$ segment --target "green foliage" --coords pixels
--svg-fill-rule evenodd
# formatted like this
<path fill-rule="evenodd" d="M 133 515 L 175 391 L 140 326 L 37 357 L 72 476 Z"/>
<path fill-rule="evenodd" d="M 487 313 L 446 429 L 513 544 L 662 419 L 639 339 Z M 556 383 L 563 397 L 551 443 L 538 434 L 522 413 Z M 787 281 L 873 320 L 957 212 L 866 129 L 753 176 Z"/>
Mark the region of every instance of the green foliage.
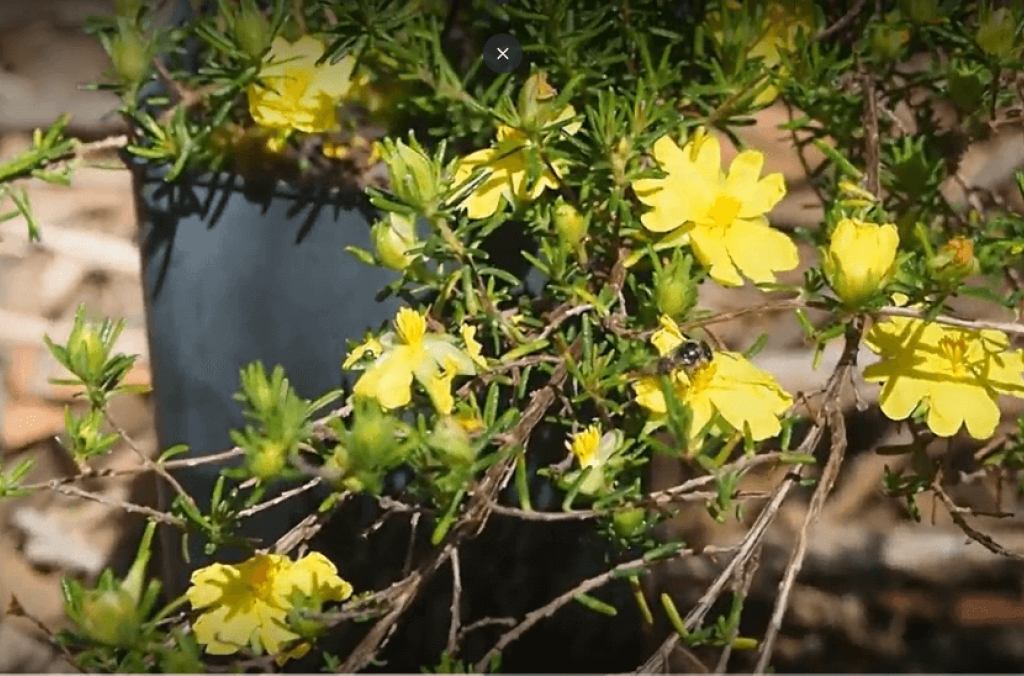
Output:
<path fill-rule="evenodd" d="M 121 96 L 120 112 L 134 127 L 128 152 L 166 168 L 169 182 L 191 171 L 259 169 L 284 179 L 336 187 L 358 170 L 356 161 L 330 155 L 332 143 L 372 150 L 388 170 L 388 185 L 365 191 L 381 218 L 373 225 L 374 251 L 350 249 L 359 260 L 396 269 L 402 277 L 384 290 L 423 310 L 428 332 L 455 342 L 417 342 L 394 327 L 389 336 L 371 335 L 355 366 L 398 389 L 411 379 L 409 405 L 395 406 L 361 394 L 321 417 L 345 393 L 333 392 L 312 403 L 297 395 L 282 368 L 255 363 L 241 370 L 239 394 L 248 424 L 231 433 L 243 466 L 222 472 L 207 510 L 178 494 L 166 519 L 213 553 L 225 545 L 261 546 L 238 535 L 241 522 L 263 508 L 270 483 L 311 477 L 335 491 L 320 505 L 319 520 L 356 492 L 427 518 L 439 562 L 486 523 L 501 488 L 511 484 L 519 502 L 501 517 L 588 519 L 622 550 L 644 551 L 641 562 L 613 571 L 632 585 L 645 618 L 653 617 L 637 582 L 650 565 L 685 554 L 682 541 L 661 542 L 651 529 L 683 510 L 674 500 L 702 504 L 717 523 L 742 518 L 744 463 L 770 451 L 795 470 L 794 485 L 828 489 L 808 468 L 817 463 L 805 429 L 823 430 L 832 401 L 770 414 L 767 435 L 741 414 L 758 402 L 752 375 L 739 380 L 743 406 L 730 407 L 702 364 L 673 368 L 659 343 L 674 325 L 680 339 L 708 335 L 722 318 L 699 307 L 703 286 L 717 283 L 715 250 L 697 229 L 721 226 L 740 199 L 723 192 L 705 212 L 668 233 L 651 226 L 652 202 L 642 186 L 664 180 L 680 195 L 700 177 L 672 178 L 712 134 L 743 147 L 743 128 L 776 99 L 796 113 L 781 128 L 806 160 L 809 185 L 825 204 L 823 223 L 774 230 L 826 258 L 833 236 L 844 219 L 895 225 L 900 240 L 890 275 L 851 302 L 840 299 L 832 269 L 812 260 L 800 280 L 761 281 L 759 289 L 783 298 L 775 309 L 795 314 L 818 367 L 828 346 L 841 338 L 852 348 L 864 319 L 918 310 L 929 320 L 948 314 L 949 301 L 965 295 L 1017 309 L 1024 294 L 1006 263 L 1024 253 L 1024 219 L 978 189 L 957 201 L 951 196 L 965 150 L 1019 120 L 1023 12 L 1019 3 L 900 2 L 885 9 L 861 2 L 850 14 L 834 3 L 707 2 L 701 11 L 680 11 L 676 2 L 469 1 L 455 14 L 437 0 L 352 2 L 219 0 L 215 11 L 180 27 L 159 27 L 146 3 L 121 0 L 115 16 L 94 18 L 89 27 L 111 56 L 113 68 L 103 88 Z M 93 591 L 68 583 L 68 613 L 78 628 L 64 637 L 87 668 L 142 671 L 201 668 L 199 644 L 150 601 L 107 573 Z M 275 38 L 294 40 L 308 33 L 325 39 L 322 66 L 352 57 L 361 94 L 340 103 L 338 129 L 324 133 L 259 128 L 248 103 Z M 133 390 L 122 383 L 135 358 L 112 352 L 123 323 L 86 321 L 80 308 L 66 345 L 46 344 L 73 377 L 59 382 L 83 388 L 88 410 L 67 412 L 63 444 L 80 466 L 109 451 L 122 435 L 104 429 L 109 398 Z M 64 180 L 77 147 L 61 121 L 36 136 L 31 149 L 0 166 L 0 196 L 11 195 L 15 210 L 39 236 L 24 192 L 9 181 L 29 177 Z M 910 417 L 911 445 L 879 450 L 911 461 L 886 472 L 884 488 L 919 520 L 918 495 L 940 489 L 941 471 L 929 443 L 927 402 Z M 561 491 L 561 515 L 535 515 L 529 489 L 530 435 L 543 423 L 568 443 L 564 458 L 538 471 Z M 668 596 L 661 603 L 679 638 L 689 646 L 753 649 L 758 641 L 738 635 L 744 597 L 736 592 L 727 614 L 704 626 L 687 626 Z M 489 72 L 480 55 L 484 39 L 511 26 L 524 47 L 524 66 L 509 75 Z M 683 463 L 700 487 L 649 497 L 645 480 L 656 452 Z M 330 629 L 319 603 L 296 600 L 286 621 L 303 638 L 316 639 Z M 1012 473 L 1024 466 L 1020 429 L 984 457 L 985 467 Z M 387 591 L 363 590 L 338 617 L 365 620 L 389 613 Z M 470 350 L 467 327 L 482 345 L 470 368 L 456 369 L 432 353 Z M 29 493 L 24 463 L 0 475 L 0 497 Z M 763 333 L 715 351 L 752 360 L 769 341 Z M 571 446 L 581 427 L 594 425 L 603 444 L 588 457 Z M 400 498 L 384 494 L 385 477 L 404 465 L 413 475 Z M 459 673 L 481 668 L 445 651 L 435 669 Z M 567 595 L 588 608 L 612 616 L 617 610 L 587 591 Z M 182 462 L 170 448 L 153 467 Z M 653 383 L 646 404 L 640 404 L 640 383 Z M 755 242 L 746 257 L 772 253 Z M 157 617 L 174 629 L 159 635 Z M 332 670 L 346 662 L 323 655 Z"/>

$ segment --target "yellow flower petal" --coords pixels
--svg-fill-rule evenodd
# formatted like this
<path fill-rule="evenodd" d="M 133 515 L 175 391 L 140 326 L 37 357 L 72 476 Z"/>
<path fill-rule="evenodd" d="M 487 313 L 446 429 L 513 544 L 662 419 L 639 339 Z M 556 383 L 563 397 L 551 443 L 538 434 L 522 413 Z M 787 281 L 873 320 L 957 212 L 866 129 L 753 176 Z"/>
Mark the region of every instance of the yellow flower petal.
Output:
<path fill-rule="evenodd" d="M 690 245 L 699 261 L 709 267 L 709 274 L 719 285 L 733 287 L 743 285 L 743 279 L 732 259 L 726 241 L 720 232 L 706 228 L 694 228 L 690 233 Z"/>
<path fill-rule="evenodd" d="M 658 319 L 662 327 L 652 334 L 651 341 L 661 356 L 667 355 L 684 342 L 684 338 L 678 324 L 670 317 L 663 315 Z"/>
<path fill-rule="evenodd" d="M 756 283 L 769 283 L 775 281 L 775 272 L 792 270 L 799 265 L 799 254 L 796 246 L 788 236 L 770 227 L 764 219 L 753 221 L 738 218 L 730 229 L 726 245 L 729 255 L 737 269 L 744 275 Z"/>
<path fill-rule="evenodd" d="M 975 439 L 986 439 L 992 436 L 999 422 L 1000 414 L 995 394 L 977 390 L 979 389 L 968 384 L 941 381 L 933 384 L 929 392 L 930 405 L 927 422 L 930 429 L 938 436 L 947 437 L 954 435 L 962 425 L 966 426 L 969 434 Z"/>
<path fill-rule="evenodd" d="M 413 349 L 405 345 L 400 345 L 377 360 L 374 365 L 364 372 L 353 388 L 353 392 L 358 395 L 376 399 L 384 407 L 390 409 L 398 408 L 407 405 L 411 400 L 411 388 L 414 370 L 418 362 Z"/>
<path fill-rule="evenodd" d="M 487 369 L 487 363 L 482 354 L 482 344 L 475 339 L 476 327 L 465 324 L 460 325 L 460 332 L 466 347 L 466 351 L 474 362 L 483 368 Z"/>
<path fill-rule="evenodd" d="M 454 407 L 454 399 L 451 393 L 452 381 L 454 377 L 458 372 L 458 366 L 453 359 L 448 359 L 445 364 L 443 372 L 434 374 L 425 380 L 424 385 L 438 412 L 444 415 L 449 415 Z"/>

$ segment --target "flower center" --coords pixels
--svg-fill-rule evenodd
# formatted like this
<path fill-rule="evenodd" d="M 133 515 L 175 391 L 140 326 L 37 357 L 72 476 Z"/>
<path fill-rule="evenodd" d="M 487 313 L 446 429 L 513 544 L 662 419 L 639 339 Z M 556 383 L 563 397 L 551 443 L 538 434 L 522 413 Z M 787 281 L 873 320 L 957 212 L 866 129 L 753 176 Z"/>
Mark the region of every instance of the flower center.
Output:
<path fill-rule="evenodd" d="M 424 317 L 415 311 L 408 308 L 402 308 L 399 312 L 395 322 L 396 330 L 403 343 L 412 347 L 417 347 L 421 345 L 426 332 L 426 323 Z"/>
<path fill-rule="evenodd" d="M 304 96 L 312 80 L 312 72 L 304 68 L 289 68 L 279 85 L 279 93 L 289 101 L 296 102 Z"/>
<path fill-rule="evenodd" d="M 688 396 L 692 397 L 701 393 L 709 388 L 714 378 L 715 373 L 717 369 L 713 363 L 705 363 L 691 370 L 688 374 L 689 385 L 687 389 Z"/>
<path fill-rule="evenodd" d="M 740 201 L 728 195 L 718 195 L 707 212 L 707 220 L 709 224 L 715 227 L 725 229 L 729 227 L 737 217 L 741 207 Z"/>
<path fill-rule="evenodd" d="M 944 336 L 939 340 L 938 345 L 940 354 L 948 360 L 951 372 L 956 375 L 962 375 L 968 370 L 967 352 L 968 348 L 965 339 L 961 337 Z"/>

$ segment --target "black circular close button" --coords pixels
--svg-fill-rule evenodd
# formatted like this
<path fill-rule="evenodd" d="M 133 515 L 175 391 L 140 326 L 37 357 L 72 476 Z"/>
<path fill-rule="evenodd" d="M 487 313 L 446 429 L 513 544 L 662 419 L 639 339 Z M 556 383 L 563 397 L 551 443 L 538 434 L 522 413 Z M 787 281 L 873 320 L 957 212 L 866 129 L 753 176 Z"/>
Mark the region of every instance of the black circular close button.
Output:
<path fill-rule="evenodd" d="M 484 47 L 484 59 L 487 66 L 493 71 L 499 73 L 507 73 L 512 71 L 520 65 L 523 55 L 521 45 L 515 37 L 506 33 L 500 33 L 489 38 Z"/>

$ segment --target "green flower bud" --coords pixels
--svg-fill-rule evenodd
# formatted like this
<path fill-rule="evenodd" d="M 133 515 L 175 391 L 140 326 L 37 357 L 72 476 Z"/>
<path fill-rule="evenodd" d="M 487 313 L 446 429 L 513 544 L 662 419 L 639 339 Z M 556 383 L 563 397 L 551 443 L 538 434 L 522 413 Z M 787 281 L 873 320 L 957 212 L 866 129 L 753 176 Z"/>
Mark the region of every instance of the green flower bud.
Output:
<path fill-rule="evenodd" d="M 401 271 L 407 268 L 413 260 L 410 250 L 419 245 L 416 235 L 413 221 L 411 217 L 392 212 L 372 227 L 371 232 L 374 245 L 378 259 L 382 264 L 391 269 Z"/>
<path fill-rule="evenodd" d="M 110 590 L 90 590 L 85 592 L 82 607 L 78 622 L 83 632 L 93 640 L 108 645 L 127 648 L 135 644 L 138 639 L 140 631 L 140 618 L 137 611 L 137 601 L 130 592 L 121 588 Z"/>
<path fill-rule="evenodd" d="M 381 411 L 375 403 L 368 403 L 356 412 L 350 432 L 351 448 L 352 455 L 360 459 L 359 465 L 363 467 L 375 467 L 379 465 L 379 461 L 387 458 L 394 446 L 395 442 L 394 434 L 395 428 L 394 419 L 389 415 Z"/>
<path fill-rule="evenodd" d="M 557 92 L 548 82 L 546 74 L 541 72 L 534 72 L 527 79 L 520 91 L 518 102 L 519 113 L 526 126 L 542 126 L 536 124 L 545 106 L 543 104 L 556 96 Z"/>
<path fill-rule="evenodd" d="M 262 482 L 269 481 L 278 478 L 287 466 L 288 454 L 287 450 L 281 442 L 263 438 L 251 451 L 247 460 L 247 466 L 252 475 Z"/>
<path fill-rule="evenodd" d="M 902 28 L 896 28 L 886 23 L 876 25 L 871 28 L 869 40 L 870 50 L 879 61 L 887 62 L 900 58 L 909 39 L 909 31 Z"/>
<path fill-rule="evenodd" d="M 118 33 L 111 39 L 111 51 L 110 55 L 115 72 L 122 83 L 128 85 L 135 85 L 139 83 L 146 77 L 150 63 L 150 45 L 136 27 L 122 24 Z"/>
<path fill-rule="evenodd" d="M 252 2 L 246 2 L 235 18 L 233 29 L 234 37 L 245 54 L 254 59 L 260 59 L 271 44 L 271 30 L 270 25 L 265 16 L 256 8 Z"/>
<path fill-rule="evenodd" d="M 623 538 L 631 538 L 643 533 L 646 526 L 646 516 L 645 511 L 641 508 L 635 508 L 616 512 L 613 517 L 613 527 L 617 535 Z"/>
<path fill-rule="evenodd" d="M 159 665 L 160 673 L 174 674 L 203 673 L 205 668 L 201 660 L 197 654 L 181 648 L 181 644 L 179 642 L 174 648 L 161 653 Z"/>
<path fill-rule="evenodd" d="M 308 597 L 301 589 L 294 589 L 289 599 L 291 606 L 288 610 L 286 617 L 286 624 L 290 629 L 303 638 L 314 640 L 319 638 L 325 633 L 327 628 L 322 620 L 311 616 L 322 612 L 322 599 Z M 314 587 L 314 593 L 318 591 Z"/>
<path fill-rule="evenodd" d="M 938 0 L 900 0 L 899 7 L 901 14 L 915 24 L 923 24 L 936 23 L 942 19 Z"/>
<path fill-rule="evenodd" d="M 990 56 L 999 59 L 1007 59 L 1014 58 L 1021 51 L 1015 34 L 1016 28 L 1016 19 L 1009 8 L 1001 8 L 991 12 L 980 23 L 976 36 L 976 42 L 983 51 Z"/>
<path fill-rule="evenodd" d="M 697 287 L 691 275 L 692 260 L 677 249 L 671 261 L 659 271 L 655 273 L 654 285 L 655 289 L 655 300 L 661 313 L 671 317 L 678 317 L 683 316 L 693 308 L 697 301 Z"/>
<path fill-rule="evenodd" d="M 632 148 L 629 140 L 624 137 L 617 144 L 612 154 L 611 161 L 613 177 L 616 185 L 623 186 L 627 185 L 629 182 L 627 175 L 627 167 Z"/>
<path fill-rule="evenodd" d="M 414 137 L 410 137 L 410 145 L 398 140 L 387 139 L 375 148 L 388 168 L 391 190 L 403 201 L 425 215 L 429 215 L 434 211 L 441 188 L 440 172 L 433 161 L 416 141 Z"/>
<path fill-rule="evenodd" d="M 441 453 L 447 461 L 459 464 L 469 464 L 476 458 L 471 448 L 469 434 L 461 423 L 454 416 L 442 416 L 437 421 L 428 441 L 430 446 Z"/>

